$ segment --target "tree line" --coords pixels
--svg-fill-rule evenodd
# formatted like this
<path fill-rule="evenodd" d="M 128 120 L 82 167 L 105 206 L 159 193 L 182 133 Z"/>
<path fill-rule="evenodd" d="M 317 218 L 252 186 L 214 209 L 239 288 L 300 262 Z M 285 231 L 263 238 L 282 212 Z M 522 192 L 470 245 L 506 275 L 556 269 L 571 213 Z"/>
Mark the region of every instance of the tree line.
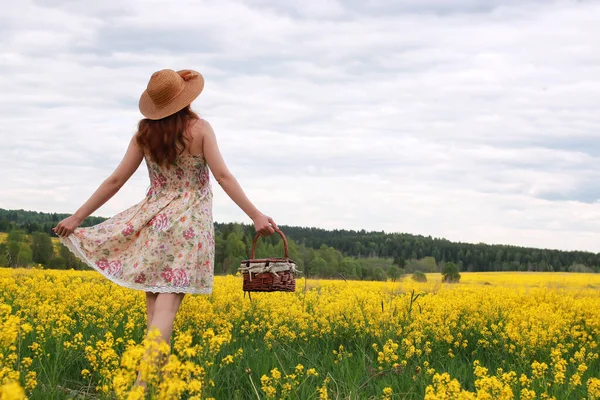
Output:
<path fill-rule="evenodd" d="M 424 272 L 440 272 L 446 264 L 456 265 L 460 271 L 549 271 L 600 272 L 600 253 L 530 248 L 516 246 L 460 243 L 440 238 L 402 233 L 391 233 L 281 226 L 288 240 L 290 256 L 306 276 L 317 278 L 343 277 L 349 279 L 382 280 L 389 278 L 395 279 L 405 273 Z M 0 232 L 8 232 L 7 240 L 0 244 L 0 265 L 14 266 L 34 264 L 41 264 L 49 268 L 86 269 L 88 268 L 62 245 L 52 246 L 51 236 L 56 236 L 50 229 L 69 214 L 48 213 L 19 210 L 0 209 Z M 215 274 L 235 273 L 242 260 L 249 258 L 255 230 L 252 225 L 232 223 L 215 223 Z M 267 257 L 283 255 L 283 243 L 277 235 L 259 239 L 256 251 L 256 257 Z M 106 219 L 101 217 L 88 217 L 81 226 L 95 225 Z"/>
<path fill-rule="evenodd" d="M 366 257 L 393 258 L 395 264 L 402 267 L 413 261 L 432 257 L 438 264 L 448 262 L 456 263 L 462 271 L 570 271 L 576 269 L 583 269 L 600 272 L 600 253 L 533 248 L 508 245 L 493 245 L 482 243 L 475 244 L 454 242 L 441 238 L 403 233 L 372 232 L 347 230 L 326 230 L 318 228 L 309 228 L 287 227 L 285 232 L 308 247 L 319 246 L 323 244 L 336 248 L 345 255 L 359 258 Z"/>

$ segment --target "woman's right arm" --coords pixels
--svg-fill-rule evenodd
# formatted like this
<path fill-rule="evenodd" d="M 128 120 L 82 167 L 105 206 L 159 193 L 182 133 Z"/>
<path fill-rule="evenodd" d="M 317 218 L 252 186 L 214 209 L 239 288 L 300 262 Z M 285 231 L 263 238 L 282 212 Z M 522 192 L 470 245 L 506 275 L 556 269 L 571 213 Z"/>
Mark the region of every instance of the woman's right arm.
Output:
<path fill-rule="evenodd" d="M 257 232 L 263 235 L 269 235 L 274 233 L 274 230 L 277 226 L 271 217 L 264 215 L 253 205 L 244 192 L 237 180 L 229 170 L 220 152 L 214 132 L 208 121 L 201 120 L 194 125 L 194 128 L 199 130 L 202 140 L 203 153 L 209 167 L 216 180 L 226 193 L 253 221 Z"/>
<path fill-rule="evenodd" d="M 113 197 L 135 172 L 138 168 L 142 161 L 144 156 L 143 150 L 139 147 L 134 135 L 130 141 L 128 148 L 121 162 L 111 175 L 104 181 L 87 201 L 72 215 L 59 222 L 52 230 L 59 236 L 68 236 L 80 225 L 82 221 Z"/>

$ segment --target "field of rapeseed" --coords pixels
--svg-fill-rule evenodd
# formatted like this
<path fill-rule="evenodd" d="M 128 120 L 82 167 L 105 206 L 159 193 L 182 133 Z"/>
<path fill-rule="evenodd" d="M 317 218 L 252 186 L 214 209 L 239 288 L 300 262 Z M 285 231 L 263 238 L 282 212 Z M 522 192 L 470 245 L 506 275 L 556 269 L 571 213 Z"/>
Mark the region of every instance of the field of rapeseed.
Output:
<path fill-rule="evenodd" d="M 259 399 L 274 398 L 311 399 L 600 399 L 600 275 L 547 273 L 464 273 L 460 284 L 442 284 L 437 275 L 428 275 L 429 282 L 420 284 L 407 279 L 396 283 L 299 280 L 297 293 L 252 294 L 252 301 L 243 296 L 240 277 L 217 277 L 212 296 L 186 296 L 176 322 L 172 349 L 147 342 L 148 350 L 169 355 L 162 369 L 143 364 L 141 369 L 149 382 L 147 398 L 174 399 Z M 142 357 L 146 322 L 143 293 L 118 287 L 94 272 L 0 269 L 0 399 L 143 399 L 143 393 L 130 390 Z"/>

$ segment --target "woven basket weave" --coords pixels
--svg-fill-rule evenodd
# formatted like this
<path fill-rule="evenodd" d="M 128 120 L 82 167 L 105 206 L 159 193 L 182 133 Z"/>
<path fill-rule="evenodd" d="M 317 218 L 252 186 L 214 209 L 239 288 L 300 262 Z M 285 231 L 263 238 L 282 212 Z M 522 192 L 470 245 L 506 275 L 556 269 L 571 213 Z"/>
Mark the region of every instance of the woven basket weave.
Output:
<path fill-rule="evenodd" d="M 253 241 L 250 259 L 242 261 L 239 269 L 243 275 L 243 290 L 249 292 L 272 292 L 277 291 L 294 292 L 296 287 L 295 277 L 296 269 L 296 263 L 289 258 L 287 238 L 278 228 L 274 230 L 282 237 L 284 246 L 284 258 L 275 258 L 255 259 L 255 250 L 258 239 L 261 235 L 256 235 Z"/>

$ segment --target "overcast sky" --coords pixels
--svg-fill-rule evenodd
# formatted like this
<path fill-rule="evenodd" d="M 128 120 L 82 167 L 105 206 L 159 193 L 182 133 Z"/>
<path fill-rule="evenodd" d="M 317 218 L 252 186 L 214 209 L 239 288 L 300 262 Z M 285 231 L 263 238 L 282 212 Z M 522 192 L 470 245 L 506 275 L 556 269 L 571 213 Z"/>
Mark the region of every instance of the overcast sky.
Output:
<path fill-rule="evenodd" d="M 375 230 L 430 235 L 456 241 L 496 243 L 600 252 L 600 110 L 600 1 L 466 0 L 361 0 L 133 1 L 21 0 L 3 3 L 0 18 L 0 207 L 72 214 L 119 163 L 141 115 L 136 105 L 152 72 L 163 68 L 199 70 L 206 78 L 205 90 L 192 106 L 213 125 L 227 164 L 257 207 L 283 225 Z M 124 188 L 93 215 L 108 217 L 142 200 L 149 183 L 144 163 Z M 213 180 L 215 221 L 250 222 Z"/>

